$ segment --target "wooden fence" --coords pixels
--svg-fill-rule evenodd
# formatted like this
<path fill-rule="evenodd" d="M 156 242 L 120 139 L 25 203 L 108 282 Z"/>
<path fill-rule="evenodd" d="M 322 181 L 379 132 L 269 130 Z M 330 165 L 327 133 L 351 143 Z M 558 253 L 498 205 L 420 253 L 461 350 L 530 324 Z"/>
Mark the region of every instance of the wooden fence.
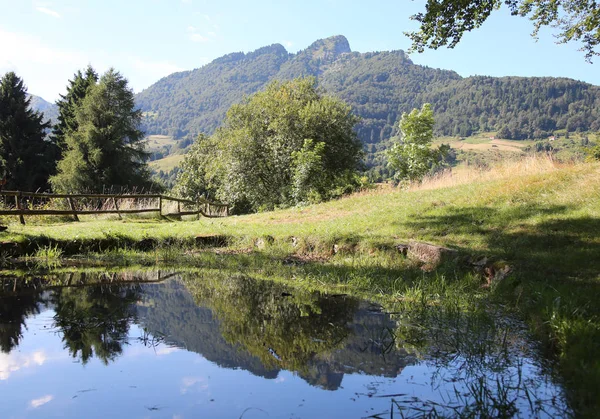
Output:
<path fill-rule="evenodd" d="M 189 200 L 158 194 L 59 194 L 13 191 L 0 191 L 0 195 L 4 200 L 4 205 L 0 210 L 0 215 L 13 215 L 19 217 L 21 224 L 25 224 L 24 216 L 39 215 L 59 216 L 72 215 L 76 221 L 80 221 L 77 215 L 116 214 L 121 218 L 123 214 L 134 214 L 156 212 L 162 217 L 177 217 L 191 215 L 210 217 L 224 217 L 229 215 L 229 208 L 227 204 L 216 203 L 203 199 L 196 201 Z M 52 209 L 40 208 L 39 203 L 52 200 L 62 200 L 66 209 Z M 163 204 L 166 200 L 176 202 L 176 212 L 163 213 Z M 143 203 L 143 207 L 137 208 L 125 208 L 119 205 L 124 200 Z"/>

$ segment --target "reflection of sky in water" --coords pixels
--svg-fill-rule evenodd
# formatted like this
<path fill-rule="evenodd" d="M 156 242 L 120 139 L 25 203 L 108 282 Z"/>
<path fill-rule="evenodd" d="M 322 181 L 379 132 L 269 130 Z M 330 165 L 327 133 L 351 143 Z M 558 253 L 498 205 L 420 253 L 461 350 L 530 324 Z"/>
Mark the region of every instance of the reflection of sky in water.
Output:
<path fill-rule="evenodd" d="M 428 400 L 445 404 L 455 388 L 464 392 L 464 385 L 451 382 L 454 376 L 447 370 L 439 370 L 432 360 L 404 367 L 397 378 L 372 376 L 362 373 L 344 374 L 341 384 L 334 392 L 313 386 L 293 372 L 279 371 L 275 379 L 266 379 L 240 368 L 223 368 L 195 353 L 160 343 L 155 346 L 144 346 L 139 338 L 145 334 L 138 325 L 130 326 L 128 344 L 123 346 L 123 353 L 107 365 L 93 357 L 85 366 L 63 348 L 61 333 L 53 327 L 54 311 L 46 309 L 37 316 L 28 317 L 21 342 L 10 354 L 0 353 L 0 393 L 2 418 L 35 417 L 111 417 L 154 418 L 232 417 L 256 418 L 303 417 L 309 418 L 328 417 L 351 418 L 389 412 L 381 417 L 389 417 L 391 397 L 381 397 L 395 394 L 394 399 L 403 401 Z M 525 359 L 522 372 L 536 382 L 538 396 L 548 399 L 558 390 L 538 374 L 539 369 Z M 456 358 L 450 364 L 460 375 L 462 359 Z M 361 370 L 360 365 L 351 365 L 350 371 Z M 524 400 L 520 406 L 526 408 Z"/>

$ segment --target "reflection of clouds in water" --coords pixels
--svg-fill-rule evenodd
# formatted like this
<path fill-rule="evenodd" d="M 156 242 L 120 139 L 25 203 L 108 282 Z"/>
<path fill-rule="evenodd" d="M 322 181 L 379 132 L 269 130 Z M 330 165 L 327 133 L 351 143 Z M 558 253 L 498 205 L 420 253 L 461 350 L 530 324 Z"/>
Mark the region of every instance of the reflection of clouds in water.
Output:
<path fill-rule="evenodd" d="M 156 354 L 159 355 L 168 355 L 172 353 L 180 351 L 180 349 L 176 347 L 172 347 L 164 346 L 156 350 Z"/>
<path fill-rule="evenodd" d="M 7 380 L 12 373 L 24 368 L 39 365 L 40 366 L 49 359 L 43 351 L 37 351 L 30 354 L 12 353 L 7 354 L 3 353 L 0 353 L 0 380 Z"/>
<path fill-rule="evenodd" d="M 29 406 L 35 409 L 53 400 L 54 396 L 52 395 L 47 395 L 40 398 L 31 400 L 29 404 L 31 405 Z"/>
<path fill-rule="evenodd" d="M 276 383 L 282 383 L 286 381 L 286 378 L 281 376 L 281 375 L 277 377 L 274 381 Z"/>
<path fill-rule="evenodd" d="M 208 390 L 209 386 L 206 379 L 202 377 L 183 377 L 181 383 L 182 381 L 181 390 L 181 394 L 185 394 L 189 392 L 194 390 L 198 392 L 202 392 Z"/>

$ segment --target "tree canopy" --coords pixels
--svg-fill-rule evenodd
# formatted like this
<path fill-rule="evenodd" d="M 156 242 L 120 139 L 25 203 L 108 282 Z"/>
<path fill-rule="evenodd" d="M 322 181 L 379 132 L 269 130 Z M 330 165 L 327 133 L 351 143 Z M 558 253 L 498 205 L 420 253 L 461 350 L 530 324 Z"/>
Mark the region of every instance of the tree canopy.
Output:
<path fill-rule="evenodd" d="M 421 53 L 426 48 L 436 49 L 442 46 L 454 47 L 459 43 L 464 33 L 480 27 L 494 11 L 499 9 L 503 4 L 508 7 L 512 15 L 524 17 L 528 17 L 533 23 L 534 28 L 532 36 L 536 36 L 542 27 L 549 26 L 558 29 L 557 42 L 564 43 L 575 41 L 581 44 L 580 50 L 584 52 L 586 60 L 590 62 L 594 56 L 600 55 L 598 48 L 600 41 L 600 5 L 594 0 L 493 0 L 489 1 L 475 0 L 427 0 L 425 13 L 417 13 L 411 18 L 421 23 L 418 31 L 406 33 L 413 42 L 412 49 Z"/>
<path fill-rule="evenodd" d="M 427 174 L 435 163 L 448 151 L 446 146 L 443 145 L 436 149 L 432 148 L 434 119 L 431 105 L 427 103 L 422 106 L 421 110 L 415 109 L 408 114 L 403 113 L 399 126 L 401 136 L 400 140 L 393 143 L 392 147 L 388 150 L 387 154 L 390 167 L 396 171 L 396 176 L 398 180 L 402 180 L 419 181 Z"/>
<path fill-rule="evenodd" d="M 58 111 L 57 123 L 53 126 L 52 136 L 57 145 L 60 147 L 61 153 L 67 150 L 66 139 L 67 134 L 77 131 L 78 127 L 77 119 L 75 114 L 77 109 L 93 85 L 94 87 L 98 81 L 98 75 L 92 67 L 89 65 L 83 73 L 80 69 L 69 82 L 67 86 L 67 93 L 64 95 L 60 95 L 60 99 L 56 103 Z"/>
<path fill-rule="evenodd" d="M 199 160 L 197 153 L 187 157 L 184 165 L 189 171 L 193 159 L 198 159 L 198 164 L 206 164 L 206 169 L 202 169 L 204 176 L 202 181 L 184 172 L 180 175 L 178 190 L 183 191 L 199 190 L 215 185 L 216 198 L 255 211 L 328 199 L 353 183 L 356 171 L 361 165 L 362 147 L 353 129 L 358 119 L 351 114 L 349 105 L 318 90 L 315 78 L 299 78 L 286 83 L 272 82 L 265 90 L 254 95 L 241 104 L 232 106 L 227 115 L 224 127 L 216 131 L 208 145 L 205 136 L 198 141 L 206 145 L 195 146 L 206 155 Z M 197 182 L 204 182 L 204 186 L 188 185 L 193 178 Z"/>
<path fill-rule="evenodd" d="M 13 72 L 7 72 L 0 81 L 0 178 L 6 177 L 7 182 L 4 188 L 26 191 L 43 190 L 47 189 L 49 176 L 54 172 L 56 151 L 52 142 L 46 140 L 46 130 L 51 125 L 43 120 L 43 114 L 33 111 L 30 106 L 30 99 L 23 81 Z"/>
<path fill-rule="evenodd" d="M 100 79 L 98 83 L 90 85 L 85 96 L 74 110 L 75 123 L 67 130 L 65 138 L 66 148 L 63 159 L 58 163 L 58 173 L 51 178 L 53 189 L 58 192 L 88 192 L 101 191 L 107 187 L 128 188 L 149 186 L 149 172 L 145 163 L 148 155 L 144 150 L 142 142 L 144 134 L 140 129 L 141 113 L 135 106 L 133 93 L 124 77 L 114 69 L 110 69 Z"/>

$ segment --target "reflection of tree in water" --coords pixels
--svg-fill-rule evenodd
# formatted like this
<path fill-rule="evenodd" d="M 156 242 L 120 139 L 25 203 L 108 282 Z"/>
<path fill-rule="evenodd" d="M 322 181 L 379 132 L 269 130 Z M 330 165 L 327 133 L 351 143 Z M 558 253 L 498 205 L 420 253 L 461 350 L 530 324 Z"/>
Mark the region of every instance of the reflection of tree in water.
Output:
<path fill-rule="evenodd" d="M 94 355 L 107 364 L 122 353 L 122 345 L 126 342 L 130 323 L 135 319 L 135 304 L 140 298 L 140 290 L 138 285 L 118 285 L 105 284 L 92 286 L 63 288 L 55 291 L 50 299 L 55 305 L 55 325 L 61 329 L 65 346 L 75 358 L 79 356 L 84 364 L 90 360 Z"/>
<path fill-rule="evenodd" d="M 467 311 L 456 305 L 449 303 L 436 306 L 417 306 L 401 311 L 402 319 L 394 331 L 395 345 L 403 347 L 410 347 L 421 356 L 431 372 L 430 380 L 432 388 L 439 390 L 441 395 L 445 392 L 444 402 L 416 399 L 410 396 L 394 398 L 393 403 L 407 417 L 455 416 L 464 417 L 569 416 L 559 389 L 543 371 L 526 365 L 539 355 L 529 346 L 522 324 L 510 319 L 505 313 L 493 313 L 489 308 L 481 307 Z"/>
<path fill-rule="evenodd" d="M 19 344 L 22 337 L 22 328 L 25 327 L 25 321 L 28 317 L 39 313 L 40 305 L 42 299 L 39 293 L 33 294 L 25 294 L 17 296 L 0 296 L 0 351 L 8 353 Z"/>
<path fill-rule="evenodd" d="M 357 300 L 344 297 L 328 297 L 323 295 L 295 290 L 291 291 L 281 285 L 268 281 L 258 281 L 245 277 L 218 277 L 220 278 L 187 281 L 188 288 L 200 303 L 211 308 L 220 322 L 222 332 L 227 341 L 233 344 L 240 343 L 251 353 L 259 358 L 266 368 L 285 368 L 313 378 L 315 383 L 327 387 L 327 383 L 320 383 L 318 377 L 329 371 L 311 371 L 313 361 L 317 355 L 327 353 L 342 346 L 350 332 L 349 325 L 358 306 Z M 333 377 L 338 374 L 332 374 L 333 381 L 340 381 L 341 377 Z M 314 364 L 315 368 L 328 369 Z"/>

